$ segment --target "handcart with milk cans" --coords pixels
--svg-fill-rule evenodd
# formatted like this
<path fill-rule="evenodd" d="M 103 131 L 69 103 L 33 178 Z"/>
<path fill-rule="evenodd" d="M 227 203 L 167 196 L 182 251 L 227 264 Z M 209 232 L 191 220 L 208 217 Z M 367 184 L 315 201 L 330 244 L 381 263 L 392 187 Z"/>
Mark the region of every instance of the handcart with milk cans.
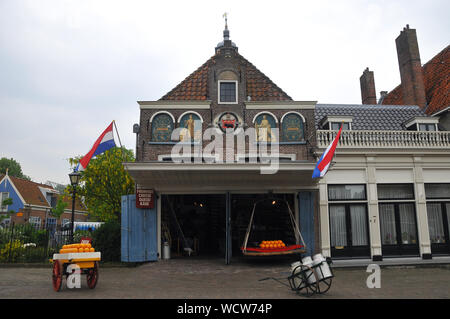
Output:
<path fill-rule="evenodd" d="M 332 262 L 331 259 L 325 259 L 321 254 L 317 254 L 312 257 L 308 256 L 303 258 L 299 261 L 292 263 L 291 266 L 290 275 L 286 278 L 277 278 L 271 277 L 260 279 L 260 281 L 271 279 L 275 280 L 289 287 L 294 292 L 307 296 L 311 296 L 315 294 L 321 294 L 325 293 L 330 289 L 334 275 L 330 266 Z M 287 284 L 279 279 L 288 279 L 288 284 Z"/>

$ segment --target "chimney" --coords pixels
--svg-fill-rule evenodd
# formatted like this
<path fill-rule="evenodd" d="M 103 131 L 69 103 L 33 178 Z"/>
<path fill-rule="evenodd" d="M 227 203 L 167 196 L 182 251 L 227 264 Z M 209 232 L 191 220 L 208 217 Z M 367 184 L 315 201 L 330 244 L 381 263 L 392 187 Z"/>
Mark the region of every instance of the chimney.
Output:
<path fill-rule="evenodd" d="M 382 104 L 384 99 L 388 94 L 388 91 L 380 91 L 380 97 L 378 101 L 378 104 Z"/>
<path fill-rule="evenodd" d="M 374 78 L 374 73 L 373 71 L 369 71 L 369 68 L 366 68 L 360 78 L 361 95 L 362 99 L 362 104 L 377 104 L 376 98 L 376 94 Z"/>
<path fill-rule="evenodd" d="M 422 108 L 426 108 L 426 99 L 423 74 L 418 45 L 417 37 L 415 29 L 410 29 L 408 24 L 406 26 L 397 38 L 396 41 L 397 52 L 401 79 L 401 85 L 403 96 L 403 104 L 408 105 L 417 105 Z"/>

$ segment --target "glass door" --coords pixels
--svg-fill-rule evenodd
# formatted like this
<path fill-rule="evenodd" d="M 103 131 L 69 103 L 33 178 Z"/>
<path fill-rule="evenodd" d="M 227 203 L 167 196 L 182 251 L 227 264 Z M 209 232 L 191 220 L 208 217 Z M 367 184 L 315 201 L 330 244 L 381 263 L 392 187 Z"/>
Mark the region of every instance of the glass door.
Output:
<path fill-rule="evenodd" d="M 382 252 L 384 256 L 419 256 L 419 249 L 417 233 L 417 225 L 415 213 L 414 203 L 386 203 L 384 204 L 379 204 L 379 208 L 382 248 Z"/>
<path fill-rule="evenodd" d="M 332 255 L 334 257 L 370 257 L 369 233 L 368 228 L 367 208 L 365 204 L 330 204 L 329 208 L 330 218 L 330 235 Z"/>
<path fill-rule="evenodd" d="M 437 202 L 435 203 L 427 203 L 427 213 L 429 230 L 431 246 L 431 250 L 432 254 L 450 254 L 450 245 L 449 234 L 450 222 L 449 218 L 450 208 L 450 203 L 445 203 Z"/>

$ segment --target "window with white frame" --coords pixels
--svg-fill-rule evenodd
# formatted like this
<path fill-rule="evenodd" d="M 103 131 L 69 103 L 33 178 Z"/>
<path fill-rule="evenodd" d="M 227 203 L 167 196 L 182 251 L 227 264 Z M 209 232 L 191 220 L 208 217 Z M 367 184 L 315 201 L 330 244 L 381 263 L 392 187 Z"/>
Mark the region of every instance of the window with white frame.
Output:
<path fill-rule="evenodd" d="M 237 81 L 219 81 L 219 103 L 233 103 L 231 104 L 237 103 Z"/>
<path fill-rule="evenodd" d="M 57 222 L 56 218 L 50 217 L 49 216 L 46 220 L 46 229 L 54 229 L 56 228 L 56 224 Z"/>
<path fill-rule="evenodd" d="M 36 216 L 30 216 L 28 222 L 36 229 L 40 229 L 41 225 L 41 218 Z"/>
<path fill-rule="evenodd" d="M 8 205 L 3 205 L 3 201 L 9 198 L 9 193 L 7 192 L 2 192 L 0 195 L 0 212 L 7 212 L 8 210 Z"/>
<path fill-rule="evenodd" d="M 337 116 L 332 115 L 324 117 L 321 121 L 320 126 L 325 130 L 339 130 L 342 124 L 342 129 L 345 130 L 352 130 L 352 125 L 353 117 L 351 116 Z"/>
<path fill-rule="evenodd" d="M 415 117 L 404 123 L 405 127 L 409 130 L 414 131 L 438 131 L 438 127 L 439 119 L 434 117 Z"/>

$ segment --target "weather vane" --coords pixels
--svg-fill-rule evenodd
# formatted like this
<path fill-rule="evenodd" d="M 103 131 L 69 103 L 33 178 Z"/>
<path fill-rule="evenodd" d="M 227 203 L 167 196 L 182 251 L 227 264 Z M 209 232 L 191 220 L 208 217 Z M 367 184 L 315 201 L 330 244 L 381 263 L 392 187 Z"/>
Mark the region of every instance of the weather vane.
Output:
<path fill-rule="evenodd" d="M 229 15 L 225 12 L 223 15 L 223 17 L 225 20 L 225 27 L 227 30 L 227 15 Z"/>

